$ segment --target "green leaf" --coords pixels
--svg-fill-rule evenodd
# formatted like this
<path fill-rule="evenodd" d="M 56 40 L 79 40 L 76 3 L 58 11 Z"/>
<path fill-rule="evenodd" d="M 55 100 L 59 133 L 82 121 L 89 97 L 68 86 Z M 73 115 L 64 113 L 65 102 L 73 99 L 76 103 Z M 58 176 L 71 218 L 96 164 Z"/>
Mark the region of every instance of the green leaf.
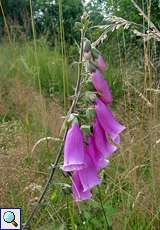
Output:
<path fill-rule="evenodd" d="M 112 216 L 116 213 L 116 211 L 112 206 L 107 204 L 107 205 L 104 206 L 105 211 L 107 215 Z"/>

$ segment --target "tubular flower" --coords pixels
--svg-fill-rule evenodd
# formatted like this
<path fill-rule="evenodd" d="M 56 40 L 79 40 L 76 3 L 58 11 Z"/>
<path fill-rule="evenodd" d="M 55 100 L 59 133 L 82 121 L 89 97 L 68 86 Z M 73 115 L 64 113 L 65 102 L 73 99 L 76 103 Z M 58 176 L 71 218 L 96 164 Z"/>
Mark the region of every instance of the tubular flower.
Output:
<path fill-rule="evenodd" d="M 107 66 L 101 54 L 99 54 L 97 59 L 96 60 L 97 67 L 102 71 L 104 71 L 105 70 Z"/>
<path fill-rule="evenodd" d="M 89 156 L 86 151 L 85 156 L 85 158 L 86 168 L 83 169 L 79 171 L 78 172 L 81 183 L 83 187 L 83 190 L 84 192 L 91 189 L 97 185 L 101 183 L 101 181 L 97 174 L 96 166 L 95 166 L 93 161 L 90 156 Z"/>
<path fill-rule="evenodd" d="M 64 148 L 64 161 L 63 170 L 66 171 L 73 171 L 82 169 L 85 167 L 84 158 L 84 153 L 83 140 L 83 136 L 79 126 L 78 123 L 73 122 L 71 128 L 69 129 L 67 134 L 66 137 Z"/>
<path fill-rule="evenodd" d="M 72 178 L 72 192 L 74 200 L 77 202 L 90 199 L 92 195 L 90 191 L 82 191 L 84 190 L 82 185 L 80 179 L 78 172 L 77 171 L 73 173 Z"/>
<path fill-rule="evenodd" d="M 88 146 L 86 147 L 86 151 L 90 156 L 92 159 L 97 170 L 98 171 L 108 166 L 109 162 L 109 161 L 105 159 L 103 155 L 98 151 L 94 142 L 94 140 L 93 136 L 90 135 L 88 138 Z"/>
<path fill-rule="evenodd" d="M 96 115 L 99 122 L 104 131 L 109 134 L 113 141 L 114 142 L 117 144 L 121 143 L 120 142 L 119 134 L 125 129 L 125 127 L 116 121 L 112 113 L 99 98 L 98 100 L 97 98 L 96 103 Z"/>
<path fill-rule="evenodd" d="M 92 77 L 92 81 L 93 85 L 100 95 L 101 100 L 106 104 L 110 104 L 112 101 L 112 97 L 107 81 L 103 79 L 103 77 L 100 71 L 98 70 L 95 71 L 97 72 L 93 72 L 91 76 Z"/>
<path fill-rule="evenodd" d="M 91 199 L 92 195 L 91 190 L 96 186 L 100 184 L 101 182 L 99 175 L 100 170 L 107 167 L 109 164 L 108 158 L 117 150 L 117 146 L 110 143 L 110 138 L 116 144 L 120 144 L 120 133 L 126 128 L 118 122 L 113 115 L 108 106 L 112 103 L 112 95 L 108 83 L 108 81 L 103 78 L 103 73 L 107 66 L 100 52 L 96 48 L 92 47 L 91 42 L 86 38 L 84 38 L 83 51 L 83 57 L 86 61 L 87 72 L 89 71 L 91 73 L 90 78 L 86 80 L 84 90 L 85 88 L 88 90 L 85 95 L 86 95 L 87 103 L 91 101 L 90 107 L 86 110 L 86 114 L 87 120 L 92 124 L 82 124 L 81 129 L 80 128 L 78 122 L 72 122 L 72 126 L 68 130 L 65 140 L 64 149 L 64 158 L 63 171 L 71 171 L 72 177 L 72 193 L 73 197 L 76 202 Z M 79 103 L 76 111 L 81 113 L 81 108 L 83 104 Z M 84 112 L 82 118 L 84 118 Z M 83 133 L 84 131 L 84 139 L 83 137 Z M 92 82 L 92 85 L 89 84 Z"/>
<path fill-rule="evenodd" d="M 101 127 L 97 119 L 95 119 L 95 121 L 93 125 L 93 133 L 94 141 L 98 151 L 105 157 L 107 157 L 107 158 L 111 156 L 111 154 L 117 150 L 117 147 L 109 143 L 107 139 L 104 131 Z"/>

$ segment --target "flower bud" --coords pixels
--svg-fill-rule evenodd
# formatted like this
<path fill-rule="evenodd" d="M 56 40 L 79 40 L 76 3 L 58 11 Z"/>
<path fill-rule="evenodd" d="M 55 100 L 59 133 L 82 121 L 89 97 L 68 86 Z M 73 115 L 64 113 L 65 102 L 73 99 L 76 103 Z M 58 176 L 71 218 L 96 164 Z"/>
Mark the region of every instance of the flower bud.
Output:
<path fill-rule="evenodd" d="M 79 18 L 81 18 L 81 22 L 83 23 L 87 22 L 86 21 L 89 17 L 90 16 L 86 13 L 88 12 L 84 12 L 82 16 Z"/>
<path fill-rule="evenodd" d="M 106 68 L 107 66 L 102 55 L 101 54 L 96 48 L 92 48 L 91 50 L 92 56 L 94 60 L 95 64 L 99 70 L 103 72 Z"/>
<path fill-rule="evenodd" d="M 84 41 L 84 45 L 83 50 L 84 52 L 88 52 L 91 51 L 91 42 L 87 39 L 85 37 Z"/>
<path fill-rule="evenodd" d="M 100 54 L 100 53 L 96 48 L 92 48 L 91 51 L 92 55 L 94 59 L 97 59 Z"/>

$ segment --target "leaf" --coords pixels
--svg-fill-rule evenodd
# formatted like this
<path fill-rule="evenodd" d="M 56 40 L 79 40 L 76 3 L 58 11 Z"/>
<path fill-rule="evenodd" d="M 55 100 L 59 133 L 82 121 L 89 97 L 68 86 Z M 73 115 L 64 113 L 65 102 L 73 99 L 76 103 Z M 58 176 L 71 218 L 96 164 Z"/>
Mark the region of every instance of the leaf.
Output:
<path fill-rule="evenodd" d="M 107 204 L 107 205 L 104 206 L 105 211 L 107 215 L 112 216 L 116 213 L 116 211 L 112 206 Z"/>

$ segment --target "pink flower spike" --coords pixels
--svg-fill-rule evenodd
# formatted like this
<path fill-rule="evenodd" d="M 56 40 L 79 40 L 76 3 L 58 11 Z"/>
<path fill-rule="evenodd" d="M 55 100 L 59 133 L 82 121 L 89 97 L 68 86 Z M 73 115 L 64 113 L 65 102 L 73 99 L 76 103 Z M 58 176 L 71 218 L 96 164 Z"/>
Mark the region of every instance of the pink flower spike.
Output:
<path fill-rule="evenodd" d="M 108 158 L 109 157 L 117 150 L 117 147 L 109 143 L 107 139 L 104 131 L 101 127 L 97 119 L 96 119 L 93 125 L 93 135 L 95 144 L 97 149 L 103 156 Z"/>
<path fill-rule="evenodd" d="M 73 171 L 82 169 L 85 167 L 84 158 L 84 153 L 83 140 L 83 136 L 78 123 L 73 122 L 75 123 L 72 123 L 72 127 L 69 129 L 65 140 L 64 151 L 64 161 L 63 170 L 66 171 Z"/>
<path fill-rule="evenodd" d="M 97 99 L 96 102 L 96 115 L 101 126 L 105 132 L 106 133 L 108 133 L 112 139 L 114 143 L 119 144 L 120 142 L 119 134 L 125 129 L 125 127 L 116 121 L 114 117 L 111 112 L 100 99 Z"/>
<path fill-rule="evenodd" d="M 97 185 L 101 183 L 101 181 L 97 174 L 97 170 L 95 165 L 94 164 L 93 160 L 91 158 L 87 153 L 86 151 L 85 156 L 85 162 L 87 166 L 87 167 L 79 171 L 78 172 L 81 183 L 83 187 L 83 190 L 84 192 L 89 190 L 96 186 Z"/>
<path fill-rule="evenodd" d="M 106 63 L 105 63 L 104 59 L 101 54 L 99 54 L 97 59 L 96 60 L 97 65 L 99 69 L 103 72 L 107 67 Z"/>
<path fill-rule="evenodd" d="M 90 199 L 92 195 L 90 191 L 85 191 L 84 193 L 83 188 L 83 187 L 80 180 L 78 173 L 79 172 L 74 172 L 72 176 L 72 192 L 74 200 L 77 202 Z"/>
<path fill-rule="evenodd" d="M 110 104 L 112 101 L 112 97 L 107 81 L 103 79 L 103 77 L 100 71 L 97 68 L 96 72 L 93 72 L 92 75 L 92 81 L 93 85 L 100 95 L 101 100 L 106 104 Z"/>

